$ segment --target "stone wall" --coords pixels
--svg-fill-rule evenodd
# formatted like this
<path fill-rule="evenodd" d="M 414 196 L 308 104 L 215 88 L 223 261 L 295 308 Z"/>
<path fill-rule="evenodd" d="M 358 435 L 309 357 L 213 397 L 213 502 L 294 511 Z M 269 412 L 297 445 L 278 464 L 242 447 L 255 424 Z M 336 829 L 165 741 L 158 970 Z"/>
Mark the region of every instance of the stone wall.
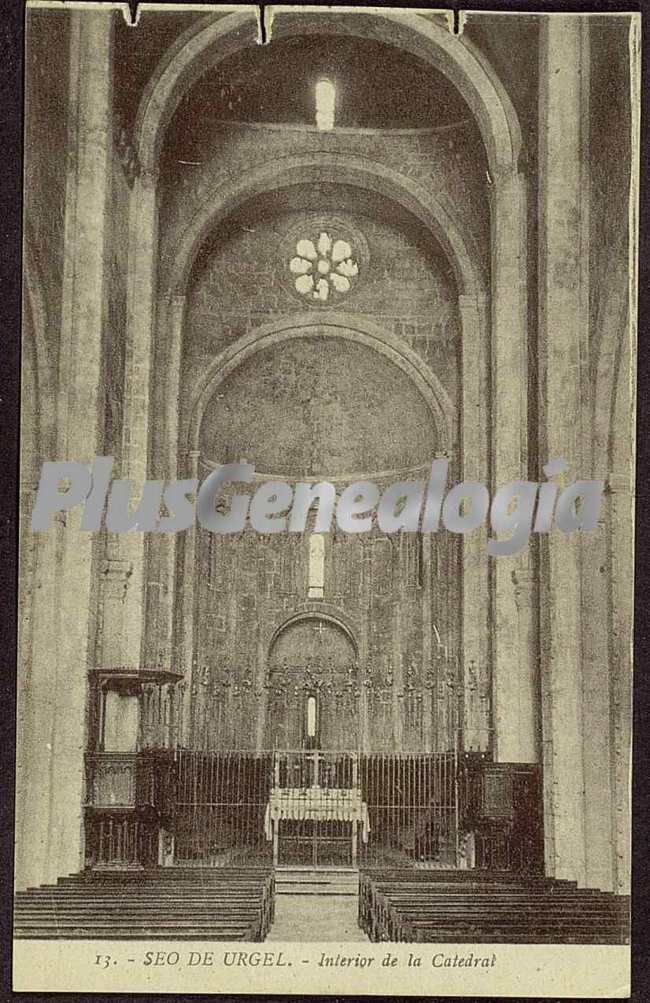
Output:
<path fill-rule="evenodd" d="M 372 476 L 383 470 L 401 471 L 429 464 L 441 452 L 441 437 L 427 403 L 407 375 L 392 362 L 367 346 L 322 334 L 317 326 L 300 336 L 255 353 L 219 384 L 203 415 L 200 438 L 201 455 L 216 462 L 235 462 L 244 456 L 262 474 L 354 479 L 357 473 Z"/>
<path fill-rule="evenodd" d="M 359 746 L 371 751 L 452 749 L 458 720 L 454 710 L 461 695 L 457 670 L 458 620 L 457 541 L 444 532 L 433 538 L 424 555 L 422 538 L 412 533 L 387 536 L 377 531 L 356 537 L 334 529 L 325 536 L 325 574 L 323 599 L 308 598 L 309 533 L 263 536 L 249 530 L 227 537 L 199 529 L 197 545 L 196 630 L 196 661 L 191 674 L 191 724 L 186 729 L 186 740 L 194 746 L 225 749 L 268 747 L 275 719 L 293 735 L 306 685 L 311 682 L 320 696 L 324 713 L 332 716 L 327 735 L 333 747 L 344 749 Z M 295 645 L 288 651 L 272 651 L 273 636 L 296 613 L 309 613 L 309 632 L 319 633 L 321 617 L 337 615 L 348 625 L 358 652 L 354 677 L 339 679 L 331 664 L 332 645 L 323 644 L 322 652 Z M 270 667 L 280 658 L 286 700 Z"/>
<path fill-rule="evenodd" d="M 375 217 L 351 212 L 355 193 L 343 188 L 320 196 L 333 210 L 319 214 L 291 206 L 308 200 L 300 189 L 273 210 L 273 199 L 232 220 L 204 250 L 192 276 L 184 322 L 180 411 L 187 413 L 197 381 L 220 352 L 269 321 L 310 314 L 317 325 L 320 309 L 298 294 L 288 264 L 301 237 L 317 241 L 321 228 L 349 241 L 361 269 L 349 293 L 326 304 L 330 315 L 343 311 L 369 319 L 412 346 L 431 367 L 451 398 L 457 400 L 460 354 L 457 294 L 447 262 L 412 220 L 378 204 Z M 356 538 L 335 531 L 326 538 L 324 602 L 349 619 L 361 654 L 357 678 L 341 685 L 325 663 L 312 666 L 312 677 L 319 680 L 324 720 L 339 723 L 327 738 L 341 749 L 357 743 L 373 751 L 453 747 L 459 679 L 448 668 L 457 653 L 459 622 L 458 581 L 453 569 L 457 543 L 440 534 L 425 557 L 416 536 Z M 373 350 L 317 335 L 258 352 L 220 384 L 204 414 L 200 440 L 201 455 L 218 463 L 246 458 L 260 471 L 278 475 L 335 477 L 424 465 L 440 453 L 431 413 L 408 378 Z M 283 690 L 269 672 L 269 640 L 284 620 L 306 605 L 316 617 L 322 605 L 308 601 L 306 582 L 309 535 L 260 537 L 252 531 L 231 539 L 197 532 L 196 656 L 191 685 L 191 743 L 223 748 L 255 747 L 270 740 L 272 719 L 288 741 L 300 719 L 307 658 L 297 655 Z M 434 627 L 442 639 L 439 652 Z"/>
<path fill-rule="evenodd" d="M 457 399 L 460 355 L 458 311 L 454 284 L 445 261 L 436 250 L 423 244 L 423 237 L 411 220 L 411 228 L 347 212 L 317 214 L 297 211 L 257 219 L 248 216 L 208 254 L 197 271 L 188 298 L 183 337 L 183 385 L 191 387 L 216 355 L 234 341 L 270 321 L 311 311 L 317 323 L 320 309 L 296 292 L 289 262 L 295 251 L 296 240 L 304 235 L 316 241 L 319 229 L 328 227 L 348 240 L 359 260 L 359 274 L 348 293 L 327 303 L 328 312 L 346 311 L 376 321 L 382 329 L 407 341 L 431 368 L 453 401 Z M 363 373 L 354 370 L 357 391 L 363 388 Z M 181 409 L 186 410 L 190 394 L 182 394 Z M 367 245 L 367 254 L 357 245 L 360 241 Z M 337 393 L 343 401 L 346 392 L 342 387 Z"/>
<path fill-rule="evenodd" d="M 26 76 L 29 81 L 25 104 L 25 209 L 26 266 L 32 268 L 45 308 L 46 331 L 41 332 L 53 360 L 56 364 L 61 321 L 61 306 L 63 273 L 68 123 L 66 112 L 68 104 L 69 18 L 65 12 L 31 9 L 26 20 Z M 54 62 L 58 72 L 51 73 Z"/>
<path fill-rule="evenodd" d="M 228 197 L 231 188 L 257 169 L 276 164 L 278 172 L 273 188 L 283 184 L 283 166 L 289 168 L 294 158 L 323 155 L 334 158 L 332 166 L 319 175 L 319 183 L 340 183 L 345 180 L 342 174 L 337 178 L 335 159 L 340 156 L 342 173 L 351 158 L 363 158 L 368 164 L 391 169 L 431 193 L 460 227 L 480 267 L 489 269 L 489 204 L 490 190 L 481 143 L 474 128 L 464 125 L 440 131 L 429 129 L 384 131 L 367 129 L 320 132 L 309 126 L 280 126 L 216 121 L 210 129 L 211 145 L 202 161 L 191 164 L 175 164 L 174 175 L 163 176 L 160 216 L 162 288 L 175 288 L 180 277 L 175 264 L 175 253 L 182 235 L 193 215 L 209 202 L 216 205 Z"/>
<path fill-rule="evenodd" d="M 307 212 L 298 210 L 274 213 L 272 203 L 234 223 L 198 266 L 189 291 L 184 354 L 197 355 L 203 351 L 213 355 L 230 342 L 276 316 L 307 309 L 314 304 L 297 293 L 288 267 L 290 258 L 296 254 L 295 242 L 303 237 L 317 241 L 319 228 L 348 239 L 358 260 L 360 273 L 345 296 L 328 300 L 327 309 L 340 308 L 381 320 L 397 335 L 433 339 L 448 349 L 458 334 L 456 293 L 447 262 L 411 219 L 403 219 L 387 204 L 375 206 L 376 218 L 349 211 L 355 196 L 346 186 L 330 199 L 333 205 L 340 204 L 340 211 Z M 454 351 L 451 361 L 444 357 L 439 361 L 446 369 L 444 383 L 452 385 Z M 357 246 L 356 234 L 367 249 Z"/>

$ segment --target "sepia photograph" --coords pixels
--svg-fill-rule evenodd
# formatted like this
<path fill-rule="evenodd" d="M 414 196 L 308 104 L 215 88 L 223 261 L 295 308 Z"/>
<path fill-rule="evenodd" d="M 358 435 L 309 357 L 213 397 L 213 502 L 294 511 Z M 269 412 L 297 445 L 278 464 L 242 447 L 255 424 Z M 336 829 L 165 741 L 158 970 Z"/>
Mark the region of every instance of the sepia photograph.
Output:
<path fill-rule="evenodd" d="M 357 7 L 173 5 L 64 4 L 29 1 L 25 15 L 25 113 L 19 616 L 13 988 L 44 991 L 341 992 L 346 977 L 356 993 L 536 994 L 565 995 L 573 968 L 594 996 L 629 996 L 630 823 L 640 15 L 544 14 Z M 524 982 L 513 982 L 516 951 L 545 949 Z"/>

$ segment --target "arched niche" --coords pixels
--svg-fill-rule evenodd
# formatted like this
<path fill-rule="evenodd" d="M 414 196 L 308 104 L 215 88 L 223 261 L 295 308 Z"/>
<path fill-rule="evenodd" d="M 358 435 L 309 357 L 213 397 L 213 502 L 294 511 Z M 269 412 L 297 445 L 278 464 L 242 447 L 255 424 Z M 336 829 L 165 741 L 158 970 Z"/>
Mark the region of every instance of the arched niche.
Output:
<path fill-rule="evenodd" d="M 352 337 L 334 337 L 315 323 L 297 337 L 288 336 L 245 354 L 237 367 L 219 378 L 203 410 L 198 445 L 202 456 L 219 463 L 238 462 L 242 456 L 254 465 L 257 473 L 282 478 L 353 479 L 358 471 L 370 473 L 425 466 L 440 452 L 436 432 L 436 415 L 408 372 L 385 354 Z M 363 394 L 359 393 L 360 380 L 363 385 Z"/>
<path fill-rule="evenodd" d="M 341 636 L 345 637 L 352 653 L 353 661 L 357 663 L 359 656 L 358 644 L 352 626 L 339 614 L 327 609 L 323 604 L 297 612 L 276 628 L 269 642 L 269 660 L 277 656 L 277 645 L 279 640 L 290 630 L 302 624 L 311 624 L 318 622 L 328 625 L 337 630 Z"/>
<path fill-rule="evenodd" d="M 217 356 L 194 392 L 190 423 L 187 435 L 187 449 L 194 451 L 200 450 L 200 431 L 206 410 L 221 383 L 247 360 L 263 351 L 291 341 L 313 337 L 340 339 L 360 345 L 377 353 L 409 379 L 429 411 L 436 434 L 436 446 L 439 454 L 447 452 L 454 439 L 454 410 L 444 389 L 434 375 L 416 354 L 405 343 L 364 318 L 322 313 L 316 319 L 312 313 L 294 316 L 263 326 L 238 341 Z"/>
<path fill-rule="evenodd" d="M 332 750 L 356 749 L 359 739 L 359 701 L 357 647 L 348 627 L 340 620 L 329 615 L 314 611 L 294 616 L 277 630 L 271 640 L 268 653 L 266 683 L 268 693 L 265 728 L 267 747 L 299 750 L 316 746 Z"/>

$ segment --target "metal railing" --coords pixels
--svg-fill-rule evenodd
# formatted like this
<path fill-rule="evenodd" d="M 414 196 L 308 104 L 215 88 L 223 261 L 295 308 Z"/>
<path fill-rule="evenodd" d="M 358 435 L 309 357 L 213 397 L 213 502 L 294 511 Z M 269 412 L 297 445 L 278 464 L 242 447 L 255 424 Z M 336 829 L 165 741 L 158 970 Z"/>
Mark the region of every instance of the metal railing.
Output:
<path fill-rule="evenodd" d="M 265 837 L 264 821 L 272 786 L 272 754 L 247 752 L 209 752 L 178 750 L 176 754 L 176 795 L 174 811 L 175 861 L 184 864 L 201 863 L 219 865 L 243 861 L 264 862 L 271 858 L 271 849 Z"/>
<path fill-rule="evenodd" d="M 174 814 L 175 860 L 180 863 L 227 863 L 270 859 L 272 834 L 271 799 L 281 839 L 275 857 L 284 864 L 350 863 L 357 854 L 359 862 L 430 866 L 457 866 L 459 855 L 458 759 L 456 752 L 432 754 L 414 753 L 385 754 L 319 750 L 276 750 L 268 753 L 176 751 L 177 784 Z M 353 791 L 360 807 L 352 808 Z M 286 803 L 282 812 L 282 791 Z M 353 837 L 352 826 L 359 826 Z"/>

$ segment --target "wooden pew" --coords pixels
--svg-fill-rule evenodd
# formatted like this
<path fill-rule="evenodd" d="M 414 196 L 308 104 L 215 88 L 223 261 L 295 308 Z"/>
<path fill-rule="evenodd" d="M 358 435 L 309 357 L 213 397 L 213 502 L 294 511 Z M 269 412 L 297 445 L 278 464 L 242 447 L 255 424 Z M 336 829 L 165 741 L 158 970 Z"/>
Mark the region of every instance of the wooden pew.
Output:
<path fill-rule="evenodd" d="M 159 938 L 237 940 L 261 941 L 265 938 L 274 917 L 275 884 L 272 872 L 267 868 L 174 869 L 170 868 L 135 873 L 117 872 L 84 872 L 62 878 L 54 885 L 17 892 L 15 896 L 14 935 L 19 938 L 45 937 L 74 938 L 100 937 L 110 939 Z"/>
<path fill-rule="evenodd" d="M 373 871 L 360 874 L 359 891 L 359 924 L 373 941 L 414 942 L 531 942 L 620 943 L 626 940 L 628 900 L 593 889 L 577 889 L 575 883 L 555 881 L 544 878 L 523 879 L 512 875 L 493 874 L 485 876 L 472 872 L 436 872 L 395 870 Z"/>

